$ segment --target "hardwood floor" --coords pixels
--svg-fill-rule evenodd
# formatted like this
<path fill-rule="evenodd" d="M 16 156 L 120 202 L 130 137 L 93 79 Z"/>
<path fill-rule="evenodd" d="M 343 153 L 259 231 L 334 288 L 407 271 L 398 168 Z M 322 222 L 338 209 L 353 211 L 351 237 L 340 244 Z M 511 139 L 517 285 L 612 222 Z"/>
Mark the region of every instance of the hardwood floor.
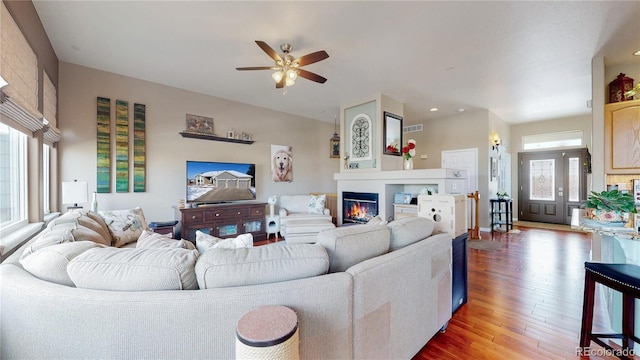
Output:
<path fill-rule="evenodd" d="M 580 359 L 576 353 L 579 340 L 584 281 L 584 262 L 590 259 L 590 234 L 575 232 L 519 227 L 520 233 L 481 233 L 483 240 L 504 243 L 503 247 L 495 251 L 485 251 L 469 249 L 468 302 L 455 313 L 444 333 L 439 333 L 415 356 L 413 360 L 440 359 Z M 590 359 L 616 359 L 595 352 L 603 349 L 592 342 Z M 597 308 L 593 328 L 606 329 L 606 323 Z"/>

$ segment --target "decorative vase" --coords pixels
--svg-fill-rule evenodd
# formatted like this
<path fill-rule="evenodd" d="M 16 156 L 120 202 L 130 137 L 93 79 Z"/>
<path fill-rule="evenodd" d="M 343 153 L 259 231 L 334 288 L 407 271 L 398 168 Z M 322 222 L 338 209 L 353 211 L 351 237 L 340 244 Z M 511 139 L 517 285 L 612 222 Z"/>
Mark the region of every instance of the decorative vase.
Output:
<path fill-rule="evenodd" d="M 629 214 L 618 211 L 612 211 L 599 209 L 587 208 L 585 212 L 585 220 L 584 218 L 585 225 L 591 225 L 596 224 L 602 226 L 602 225 L 609 226 L 624 226 L 628 222 L 629 218 Z"/>
<path fill-rule="evenodd" d="M 412 170 L 413 168 L 413 159 L 411 158 L 407 159 L 405 159 L 404 165 L 404 169 L 407 170 Z"/>
<path fill-rule="evenodd" d="M 96 212 L 98 211 L 97 193 L 98 192 L 94 192 L 93 195 L 93 197 L 91 205 L 91 211 Z"/>

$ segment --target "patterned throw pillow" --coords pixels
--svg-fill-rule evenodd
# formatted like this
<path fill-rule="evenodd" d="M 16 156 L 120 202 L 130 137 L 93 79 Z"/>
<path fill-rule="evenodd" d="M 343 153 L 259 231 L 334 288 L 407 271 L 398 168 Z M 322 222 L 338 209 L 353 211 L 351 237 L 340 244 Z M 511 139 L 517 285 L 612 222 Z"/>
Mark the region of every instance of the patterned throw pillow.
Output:
<path fill-rule="evenodd" d="M 313 195 L 310 196 L 310 199 L 308 211 L 311 214 L 324 214 L 325 205 L 326 199 L 326 194 L 322 194 L 317 196 Z"/>
<path fill-rule="evenodd" d="M 127 210 L 99 211 L 99 214 L 102 216 L 110 231 L 113 239 L 112 245 L 116 247 L 121 247 L 129 243 L 136 242 L 144 230 L 148 229 L 148 226 L 141 208 L 137 207 L 136 208 Z"/>

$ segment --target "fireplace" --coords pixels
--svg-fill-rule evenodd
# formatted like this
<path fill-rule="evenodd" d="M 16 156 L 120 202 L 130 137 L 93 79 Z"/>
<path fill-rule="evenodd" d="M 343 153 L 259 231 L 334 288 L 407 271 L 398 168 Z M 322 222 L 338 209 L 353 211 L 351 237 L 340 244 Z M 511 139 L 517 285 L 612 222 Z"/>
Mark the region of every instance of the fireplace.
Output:
<path fill-rule="evenodd" d="M 378 193 L 343 192 L 342 195 L 343 221 L 342 219 L 343 224 L 357 224 L 366 223 L 378 214 Z"/>

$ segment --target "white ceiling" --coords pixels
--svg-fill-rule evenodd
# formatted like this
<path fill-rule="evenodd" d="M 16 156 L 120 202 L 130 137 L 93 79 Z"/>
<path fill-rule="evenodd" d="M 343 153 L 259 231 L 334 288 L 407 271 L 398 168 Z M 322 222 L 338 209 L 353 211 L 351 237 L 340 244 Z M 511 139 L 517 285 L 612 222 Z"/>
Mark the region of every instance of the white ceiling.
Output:
<path fill-rule="evenodd" d="M 405 125 L 455 114 L 460 110 L 488 109 L 510 124 L 588 114 L 586 103 L 591 97 L 591 58 L 604 54 L 607 64 L 640 63 L 640 57 L 631 55 L 640 48 L 640 1 L 543 1 L 492 2 L 479 1 L 412 1 L 307 1 L 285 2 L 261 1 L 33 1 L 59 60 L 210 95 L 329 122 L 339 115 L 340 106 L 351 105 L 381 93 L 404 103 Z M 291 42 L 295 58 L 324 48 L 331 57 L 304 68 L 329 79 L 324 85 L 300 78 L 285 94 L 276 88 L 269 71 L 235 71 L 236 67 L 273 65 L 272 61 L 253 41 L 262 39 L 278 51 L 280 43 Z M 439 112 L 429 112 L 430 107 L 440 108 Z"/>

